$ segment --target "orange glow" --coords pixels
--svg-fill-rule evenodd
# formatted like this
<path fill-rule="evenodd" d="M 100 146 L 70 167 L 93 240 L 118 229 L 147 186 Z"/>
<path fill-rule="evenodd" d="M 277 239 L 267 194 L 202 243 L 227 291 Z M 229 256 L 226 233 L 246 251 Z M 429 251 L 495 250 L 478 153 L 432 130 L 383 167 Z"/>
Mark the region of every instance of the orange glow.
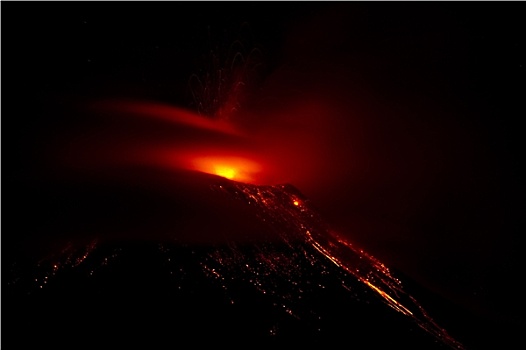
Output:
<path fill-rule="evenodd" d="M 89 160 L 93 165 L 114 167 L 118 164 L 138 164 L 163 168 L 195 170 L 224 177 L 228 179 L 255 184 L 267 184 L 290 183 L 299 188 L 309 197 L 316 196 L 316 185 L 322 183 L 323 195 L 327 186 L 334 186 L 336 176 L 345 183 L 349 182 L 348 173 L 340 171 L 341 163 L 353 167 L 354 161 L 339 162 L 337 150 L 340 144 L 348 143 L 349 133 L 336 138 L 342 128 L 332 126 L 338 113 L 330 108 L 331 104 L 323 99 L 311 98 L 306 102 L 288 104 L 282 109 L 274 109 L 272 103 L 268 108 L 240 115 L 241 119 L 234 119 L 204 116 L 182 108 L 153 101 L 107 100 L 94 101 L 90 106 L 96 114 L 101 127 L 108 128 L 103 137 L 85 139 L 75 136 L 71 141 L 77 149 L 73 161 L 81 160 L 84 167 Z M 64 158 L 71 159 L 71 146 Z M 92 147 L 85 147 L 86 142 L 92 143 Z M 300 201 L 295 206 L 302 207 Z M 329 159 L 325 154 L 332 154 Z"/>
<path fill-rule="evenodd" d="M 114 167 L 118 164 L 137 164 L 165 168 L 194 170 L 220 176 L 237 181 L 262 185 L 267 184 L 290 183 L 299 188 L 309 197 L 324 197 L 328 185 L 332 187 L 341 180 L 345 185 L 349 180 L 349 173 L 356 165 L 354 160 L 338 158 L 340 145 L 348 143 L 349 133 L 340 132 L 344 127 L 337 123 L 338 110 L 333 110 L 330 103 L 318 98 L 310 98 L 297 104 L 292 102 L 281 109 L 274 109 L 272 104 L 262 110 L 246 112 L 241 119 L 233 119 L 203 116 L 182 108 L 153 101 L 105 100 L 93 102 L 91 106 L 100 118 L 101 127 L 108 128 L 103 137 L 84 139 L 76 137 L 71 141 L 78 148 L 75 159 L 82 159 L 83 165 L 89 160 L 93 165 Z M 71 146 L 64 158 L 71 159 Z M 85 147 L 86 142 L 94 142 L 92 147 Z M 341 171 L 341 165 L 346 164 L 346 171 Z M 301 207 L 303 202 L 299 201 L 295 206 Z M 332 154 L 328 159 L 325 154 Z"/>
<path fill-rule="evenodd" d="M 292 203 L 296 206 L 299 206 L 299 201 L 296 200 Z"/>
<path fill-rule="evenodd" d="M 255 177 L 261 170 L 261 166 L 254 161 L 241 157 L 217 156 L 199 156 L 192 159 L 189 166 L 191 169 L 224 177 L 228 179 L 244 182 L 253 182 Z"/>
<path fill-rule="evenodd" d="M 215 171 L 216 175 L 218 175 L 224 177 L 228 179 L 232 179 L 235 177 L 236 173 L 236 169 L 230 167 L 222 166 L 217 166 L 216 168 L 215 166 Z"/>

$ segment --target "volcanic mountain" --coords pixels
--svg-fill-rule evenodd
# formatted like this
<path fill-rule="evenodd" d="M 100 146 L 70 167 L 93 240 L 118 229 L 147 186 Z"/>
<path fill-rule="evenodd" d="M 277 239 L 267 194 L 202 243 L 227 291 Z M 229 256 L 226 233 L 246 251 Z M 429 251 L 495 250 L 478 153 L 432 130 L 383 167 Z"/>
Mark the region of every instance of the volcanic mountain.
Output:
<path fill-rule="evenodd" d="M 266 341 L 275 344 L 328 344 L 346 341 L 371 347 L 400 346 L 406 349 L 464 349 L 463 345 L 436 322 L 416 294 L 424 292 L 415 284 L 405 285 L 399 274 L 331 229 L 318 213 L 314 204 L 292 185 L 253 185 L 213 175 L 190 171 L 158 175 L 158 181 L 145 190 L 138 169 L 127 169 L 138 174 L 131 180 L 106 188 L 96 181 L 40 186 L 31 201 L 25 202 L 27 212 L 36 214 L 20 225 L 20 237 L 4 261 L 4 284 L 4 329 L 17 348 L 38 346 L 58 348 L 82 345 L 118 347 L 143 343 L 151 348 L 173 347 L 185 339 L 193 344 L 259 344 Z"/>

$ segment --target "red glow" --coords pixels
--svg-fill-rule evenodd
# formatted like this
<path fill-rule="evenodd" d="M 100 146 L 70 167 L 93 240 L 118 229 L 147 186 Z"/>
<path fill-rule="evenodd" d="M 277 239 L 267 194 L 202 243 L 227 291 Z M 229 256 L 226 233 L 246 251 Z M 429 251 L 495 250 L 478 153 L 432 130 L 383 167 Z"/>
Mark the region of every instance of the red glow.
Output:
<path fill-rule="evenodd" d="M 92 104 L 92 107 L 98 110 L 102 110 L 138 116 L 144 118 L 150 118 L 165 121 L 175 125 L 184 126 L 232 135 L 241 135 L 241 131 L 232 124 L 223 119 L 212 119 L 189 111 L 182 108 L 155 102 L 138 101 L 101 101 Z"/>
<path fill-rule="evenodd" d="M 349 175 L 342 168 L 352 168 L 356 159 L 347 155 L 343 164 L 338 142 L 351 136 L 337 123 L 341 116 L 332 108 L 332 103 L 314 97 L 300 104 L 294 99 L 291 105 L 270 106 L 262 110 L 249 112 L 239 118 L 236 124 L 223 118 L 202 116 L 184 109 L 155 102 L 135 101 L 104 101 L 91 104 L 103 134 L 99 133 L 95 139 L 86 131 L 86 138 L 82 135 L 73 135 L 68 152 L 69 159 L 81 163 L 82 167 L 105 166 L 117 167 L 124 164 L 151 166 L 168 169 L 183 169 L 213 174 L 237 181 L 261 184 L 293 183 L 310 196 L 314 195 L 312 189 L 321 183 L 329 184 L 334 182 L 335 178 Z"/>

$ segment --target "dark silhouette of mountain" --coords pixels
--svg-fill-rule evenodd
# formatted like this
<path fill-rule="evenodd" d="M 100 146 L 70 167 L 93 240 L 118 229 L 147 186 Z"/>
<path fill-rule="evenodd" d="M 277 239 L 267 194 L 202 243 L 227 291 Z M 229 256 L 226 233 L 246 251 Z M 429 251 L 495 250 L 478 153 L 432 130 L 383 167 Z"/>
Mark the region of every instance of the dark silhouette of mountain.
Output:
<path fill-rule="evenodd" d="M 462 349 L 463 345 L 443 328 L 391 270 L 381 262 L 333 232 L 299 190 L 290 185 L 256 186 L 205 174 L 185 172 L 178 175 L 187 180 L 172 204 L 163 203 L 165 210 L 173 210 L 173 229 L 136 227 L 139 203 L 146 207 L 146 197 L 132 199 L 129 194 L 118 202 L 106 191 L 107 201 L 92 190 L 84 193 L 84 202 L 98 209 L 73 208 L 65 198 L 80 195 L 68 187 L 56 207 L 41 208 L 57 230 L 74 232 L 46 236 L 46 240 L 39 240 L 39 254 L 25 255 L 22 241 L 4 264 L 4 337 L 17 348 L 40 346 L 57 348 L 88 344 L 99 347 L 129 346 L 141 341 L 153 348 L 170 347 L 184 339 L 194 344 L 258 344 L 264 342 L 306 344 L 348 341 L 370 347 L 400 346 L 406 349 Z M 100 228 L 86 235 L 74 234 L 75 224 L 90 218 Z M 108 229 L 116 229 L 116 223 L 131 234 L 110 234 Z M 167 226 L 167 219 L 159 216 L 145 220 L 151 223 L 157 220 Z M 121 208 L 111 217 L 103 217 L 117 206 Z M 142 218 L 156 211 L 149 208 Z M 31 250 L 27 239 L 25 253 Z"/>

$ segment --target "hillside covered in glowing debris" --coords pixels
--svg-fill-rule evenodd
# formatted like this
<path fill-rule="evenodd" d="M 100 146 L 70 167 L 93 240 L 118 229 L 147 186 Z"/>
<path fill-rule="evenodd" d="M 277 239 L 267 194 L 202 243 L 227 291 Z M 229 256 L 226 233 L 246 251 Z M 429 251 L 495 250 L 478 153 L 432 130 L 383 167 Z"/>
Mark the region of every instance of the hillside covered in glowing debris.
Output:
<path fill-rule="evenodd" d="M 464 348 L 448 332 L 435 322 L 418 300 L 405 289 L 403 283 L 384 264 L 332 231 L 304 196 L 291 185 L 259 186 L 237 182 L 214 176 L 206 176 L 207 182 L 200 190 L 222 203 L 226 211 L 241 205 L 259 232 L 253 240 L 249 227 L 245 233 L 228 236 L 228 226 L 217 233 L 224 238 L 213 243 L 182 241 L 174 230 L 173 238 L 150 236 L 146 232 L 142 238 L 126 239 L 94 234 L 81 240 L 69 240 L 37 261 L 14 259 L 8 263 L 4 298 L 7 311 L 3 316 L 9 332 L 17 334 L 21 345 L 60 346 L 65 335 L 97 344 L 117 345 L 141 340 L 157 344 L 168 344 L 189 338 L 196 343 L 211 341 L 264 340 L 306 342 L 319 341 L 323 343 L 345 339 L 367 342 L 371 347 L 388 345 L 419 349 Z M 203 212 L 199 220 L 210 220 Z"/>

